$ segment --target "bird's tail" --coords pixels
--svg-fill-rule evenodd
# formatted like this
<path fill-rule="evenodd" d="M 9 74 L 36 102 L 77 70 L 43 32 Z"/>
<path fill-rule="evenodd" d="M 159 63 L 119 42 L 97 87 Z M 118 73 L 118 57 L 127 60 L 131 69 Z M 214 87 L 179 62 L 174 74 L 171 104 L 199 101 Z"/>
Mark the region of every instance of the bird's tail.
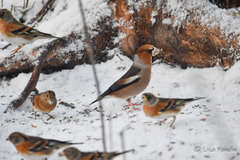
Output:
<path fill-rule="evenodd" d="M 32 35 L 34 35 L 39 39 L 51 38 L 55 38 L 59 39 L 64 40 L 63 38 L 54 36 L 50 34 L 42 32 L 32 29 L 31 31 L 30 31 Z"/>
<path fill-rule="evenodd" d="M 197 100 L 203 99 L 206 97 L 197 97 L 195 98 L 181 99 L 176 99 L 176 105 L 181 106 L 182 106 L 182 107 L 191 102 Z"/>
<path fill-rule="evenodd" d="M 129 150 L 118 153 L 113 153 L 115 154 L 109 155 L 109 157 L 110 159 L 117 156 L 130 152 L 134 152 L 136 150 L 133 149 L 131 150 Z M 110 152 L 109 154 L 111 154 Z"/>
<path fill-rule="evenodd" d="M 195 97 L 197 98 L 193 98 L 185 99 L 186 102 L 191 102 L 196 100 L 205 99 L 205 97 Z"/>
<path fill-rule="evenodd" d="M 100 100 L 103 99 L 104 96 L 100 95 L 98 98 L 88 105 L 91 105 Z"/>
<path fill-rule="evenodd" d="M 60 141 L 50 140 L 48 144 L 49 148 L 54 148 L 58 149 L 66 146 L 79 144 L 83 144 L 83 142 L 71 143 L 73 142 L 65 141 Z"/>

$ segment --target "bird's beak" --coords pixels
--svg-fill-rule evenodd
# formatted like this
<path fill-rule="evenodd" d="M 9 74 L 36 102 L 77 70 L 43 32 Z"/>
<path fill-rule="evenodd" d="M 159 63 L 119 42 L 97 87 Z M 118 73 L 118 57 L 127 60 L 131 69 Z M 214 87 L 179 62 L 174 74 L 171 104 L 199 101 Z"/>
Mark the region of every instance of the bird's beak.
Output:
<path fill-rule="evenodd" d="M 64 153 L 62 152 L 58 154 L 60 155 L 58 156 L 64 156 Z"/>
<path fill-rule="evenodd" d="M 142 95 L 142 99 L 143 101 L 147 101 L 147 97 L 144 95 Z"/>
<path fill-rule="evenodd" d="M 152 52 L 152 56 L 155 56 L 161 52 L 161 50 L 155 47 L 154 46 L 154 50 Z"/>
<path fill-rule="evenodd" d="M 5 140 L 9 141 L 9 137 Z"/>
<path fill-rule="evenodd" d="M 51 106 L 54 102 L 54 100 L 52 99 L 51 100 L 50 98 L 49 103 Z"/>

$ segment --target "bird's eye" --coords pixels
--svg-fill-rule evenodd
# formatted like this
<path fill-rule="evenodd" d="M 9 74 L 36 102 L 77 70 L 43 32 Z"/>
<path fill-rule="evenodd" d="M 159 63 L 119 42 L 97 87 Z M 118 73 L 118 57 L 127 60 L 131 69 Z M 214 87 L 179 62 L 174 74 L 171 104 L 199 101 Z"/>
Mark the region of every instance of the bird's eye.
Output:
<path fill-rule="evenodd" d="M 2 18 L 5 14 L 5 12 L 1 12 L 0 15 Z"/>
<path fill-rule="evenodd" d="M 47 96 L 48 98 L 48 95 Z"/>
<path fill-rule="evenodd" d="M 148 49 L 144 52 L 151 54 L 153 50 L 154 49 Z"/>

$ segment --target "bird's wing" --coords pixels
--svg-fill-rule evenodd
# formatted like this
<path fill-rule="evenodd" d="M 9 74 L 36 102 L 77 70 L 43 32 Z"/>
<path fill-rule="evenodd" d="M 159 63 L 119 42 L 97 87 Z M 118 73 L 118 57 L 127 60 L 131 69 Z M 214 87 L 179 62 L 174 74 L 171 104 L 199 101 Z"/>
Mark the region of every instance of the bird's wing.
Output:
<path fill-rule="evenodd" d="M 137 74 L 142 70 L 136 67 L 132 66 L 123 76 L 107 89 L 101 96 L 102 98 L 112 93 L 127 87 L 133 84 L 138 82 L 140 80 L 141 76 Z"/>
<path fill-rule="evenodd" d="M 30 143 L 35 144 L 30 150 L 32 152 L 42 152 L 48 150 L 57 149 L 62 147 L 66 145 L 69 145 L 69 143 L 64 141 L 50 140 L 44 139 L 37 137 L 31 137 L 29 140 Z"/>
<path fill-rule="evenodd" d="M 171 110 L 179 110 L 179 106 L 180 107 L 187 105 L 185 104 L 191 102 L 195 100 L 201 99 L 203 98 L 199 98 L 193 99 L 195 98 L 180 99 L 174 98 L 176 99 L 159 98 L 158 97 L 158 102 L 161 103 L 165 103 L 164 107 L 163 107 L 158 111 L 163 112 Z"/>
<path fill-rule="evenodd" d="M 9 24 L 7 28 L 12 35 L 21 35 L 30 36 L 34 38 L 37 37 L 42 38 L 40 37 L 53 38 L 59 38 L 54 36 L 53 36 L 50 34 L 44 33 L 32 28 L 25 25 L 17 21 L 12 22 L 14 23 Z"/>

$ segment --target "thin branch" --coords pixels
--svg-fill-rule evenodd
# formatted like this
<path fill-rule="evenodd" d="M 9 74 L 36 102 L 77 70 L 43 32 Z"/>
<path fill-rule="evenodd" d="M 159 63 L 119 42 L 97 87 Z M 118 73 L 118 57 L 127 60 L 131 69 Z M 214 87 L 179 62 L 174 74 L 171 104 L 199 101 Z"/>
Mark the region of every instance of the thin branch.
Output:
<path fill-rule="evenodd" d="M 126 151 L 125 150 L 125 140 L 124 133 L 129 127 L 129 125 L 125 126 L 127 127 L 124 127 L 120 133 L 121 140 L 122 152 Z M 127 155 L 123 154 L 123 160 L 126 160 L 126 156 Z"/>
<path fill-rule="evenodd" d="M 87 45 L 88 46 L 86 46 L 90 61 L 91 62 L 94 75 L 95 83 L 96 83 L 97 93 L 99 97 L 100 93 L 98 78 L 97 77 L 95 65 L 94 58 L 93 54 L 94 52 L 92 48 L 93 48 L 91 44 L 90 37 L 88 30 L 88 28 L 85 20 L 85 16 L 84 14 L 81 0 L 79 0 L 80 11 L 82 16 L 83 25 L 84 27 L 84 31 L 86 39 L 85 38 Z M 103 144 L 104 152 L 106 152 L 106 148 L 105 135 L 105 128 L 104 123 L 103 110 L 101 101 L 101 100 L 97 102 L 99 102 L 100 114 L 102 126 L 102 140 Z M 104 159 L 105 160 L 107 160 L 107 154 L 105 154 Z"/>
<path fill-rule="evenodd" d="M 112 117 L 110 114 L 109 119 L 109 145 L 110 151 L 113 151 L 114 150 L 113 145 L 113 132 L 112 128 L 113 130 L 112 123 Z"/>
<path fill-rule="evenodd" d="M 43 7 L 36 15 L 36 17 L 32 18 L 30 22 L 28 22 L 28 24 L 32 24 L 34 22 L 38 19 L 38 22 L 40 22 L 45 15 L 49 10 L 53 4 L 56 0 L 48 0 L 47 2 Z"/>
<path fill-rule="evenodd" d="M 42 54 L 37 58 L 35 62 L 37 62 L 35 66 L 34 65 L 34 70 L 30 79 L 28 82 L 28 83 L 24 89 L 21 93 L 19 97 L 10 102 L 10 103 L 4 112 L 5 113 L 7 112 L 9 108 L 17 109 L 20 105 L 24 103 L 24 102 L 27 98 L 31 92 L 36 90 L 36 85 L 38 81 L 42 67 L 43 64 L 46 59 L 46 54 Z M 40 50 L 36 50 L 35 53 L 38 54 L 36 53 Z M 46 53 L 48 53 L 47 51 Z"/>
<path fill-rule="evenodd" d="M 46 45 L 41 46 L 34 49 L 33 54 L 33 55 L 40 54 L 36 59 L 34 62 L 34 70 L 26 86 L 19 96 L 15 99 L 10 102 L 8 106 L 4 112 L 5 113 L 7 112 L 9 108 L 15 109 L 22 105 L 32 91 L 38 92 L 36 89 L 36 85 L 38 81 L 41 71 L 42 67 L 46 61 L 47 60 L 54 56 L 55 53 L 57 53 L 57 49 L 58 47 L 63 45 L 64 41 L 60 39 L 56 39 L 58 40 L 55 40 Z"/>

